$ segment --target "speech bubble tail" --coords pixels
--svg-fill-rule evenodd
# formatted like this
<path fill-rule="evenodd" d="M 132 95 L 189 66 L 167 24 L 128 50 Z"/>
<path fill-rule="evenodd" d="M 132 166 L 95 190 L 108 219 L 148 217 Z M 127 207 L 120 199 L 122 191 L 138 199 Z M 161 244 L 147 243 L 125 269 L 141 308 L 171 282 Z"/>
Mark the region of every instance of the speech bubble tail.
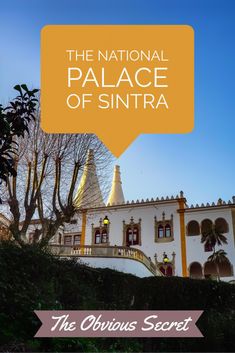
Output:
<path fill-rule="evenodd" d="M 140 135 L 135 132 L 122 133 L 124 132 L 122 131 L 118 131 L 118 129 L 117 129 L 115 134 L 112 130 L 109 135 L 107 131 L 103 132 L 105 133 L 99 132 L 97 135 L 99 138 L 111 152 L 116 158 L 119 158 L 132 143 L 138 136 L 138 135 Z"/>

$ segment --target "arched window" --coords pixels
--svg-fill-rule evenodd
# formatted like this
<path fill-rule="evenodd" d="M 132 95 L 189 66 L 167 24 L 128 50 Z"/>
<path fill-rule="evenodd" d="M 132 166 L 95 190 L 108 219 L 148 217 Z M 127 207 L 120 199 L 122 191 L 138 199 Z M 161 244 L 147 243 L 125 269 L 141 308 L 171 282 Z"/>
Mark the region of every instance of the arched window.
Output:
<path fill-rule="evenodd" d="M 218 232 L 223 233 L 228 233 L 229 231 L 229 229 L 227 221 L 223 218 L 217 218 L 215 222 L 215 226 L 218 231 Z"/>
<path fill-rule="evenodd" d="M 159 269 L 163 275 L 169 277 L 173 276 L 173 269 L 171 264 L 166 265 L 168 266 L 164 265 L 161 265 L 159 268 Z"/>
<path fill-rule="evenodd" d="M 201 224 L 201 233 L 204 234 L 208 234 L 210 232 L 212 228 L 212 224 L 213 224 L 211 220 L 209 219 L 204 219 Z"/>
<path fill-rule="evenodd" d="M 133 233 L 134 235 L 134 244 L 138 244 L 139 242 L 139 231 L 137 226 L 135 226 L 134 229 Z"/>
<path fill-rule="evenodd" d="M 130 246 L 132 245 L 136 245 L 139 244 L 139 231 L 137 226 L 133 226 L 135 227 L 128 227 L 126 230 L 126 244 Z"/>
<path fill-rule="evenodd" d="M 155 242 L 163 243 L 168 242 L 174 241 L 174 235 L 173 218 L 173 214 L 171 214 L 171 217 L 167 218 L 166 217 L 165 212 L 162 213 L 162 217 L 159 221 L 156 216 L 154 218 L 155 222 L 154 226 L 155 236 Z"/>
<path fill-rule="evenodd" d="M 102 243 L 107 243 L 108 237 L 107 231 L 108 230 L 104 229 L 102 231 Z"/>
<path fill-rule="evenodd" d="M 101 237 L 100 230 L 96 230 L 95 233 L 95 244 L 100 244 L 101 242 Z"/>
<path fill-rule="evenodd" d="M 216 264 L 213 262 L 207 261 L 204 265 L 204 274 L 205 278 L 216 277 L 217 277 L 217 275 Z"/>
<path fill-rule="evenodd" d="M 200 227 L 198 222 L 194 220 L 190 221 L 187 225 L 187 235 L 190 236 L 195 236 L 200 235 Z"/>
<path fill-rule="evenodd" d="M 171 237 L 171 226 L 168 224 L 166 224 L 165 229 L 165 237 Z"/>
<path fill-rule="evenodd" d="M 126 231 L 126 242 L 129 246 L 132 242 L 133 238 L 132 230 L 129 226 Z"/>
<path fill-rule="evenodd" d="M 123 246 L 130 246 L 137 245 L 141 245 L 141 219 L 139 219 L 138 223 L 136 222 L 135 221 L 133 217 L 132 218 L 131 216 L 130 221 L 127 225 L 124 219 L 123 222 Z"/>
<path fill-rule="evenodd" d="M 162 225 L 159 225 L 158 228 L 158 238 L 163 238 L 164 236 L 164 229 Z"/>
<path fill-rule="evenodd" d="M 197 262 L 193 262 L 193 264 L 192 262 L 189 268 L 189 275 L 191 278 L 200 279 L 203 277 L 202 268 L 201 264 Z"/>
<path fill-rule="evenodd" d="M 94 228 L 94 224 L 92 224 L 92 244 L 101 245 L 102 247 L 102 244 L 107 244 L 109 243 L 109 239 L 110 223 L 107 216 L 104 219 L 100 218 L 99 222 L 99 226 L 95 227 Z M 108 221 L 104 224 L 104 220 Z"/>
<path fill-rule="evenodd" d="M 220 277 L 232 277 L 233 275 L 233 268 L 229 260 L 228 259 L 218 264 Z"/>

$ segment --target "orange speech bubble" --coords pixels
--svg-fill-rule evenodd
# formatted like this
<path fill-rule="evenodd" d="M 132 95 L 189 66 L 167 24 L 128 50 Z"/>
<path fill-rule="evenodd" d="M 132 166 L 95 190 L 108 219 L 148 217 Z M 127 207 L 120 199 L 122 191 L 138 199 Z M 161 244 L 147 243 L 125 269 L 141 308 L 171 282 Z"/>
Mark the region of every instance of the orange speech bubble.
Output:
<path fill-rule="evenodd" d="M 194 32 L 190 26 L 182 25 L 73 25 L 50 25 L 43 28 L 41 34 L 41 125 L 44 131 L 51 133 L 95 133 L 106 145 L 117 158 L 140 133 L 187 133 L 193 130 L 194 122 Z"/>

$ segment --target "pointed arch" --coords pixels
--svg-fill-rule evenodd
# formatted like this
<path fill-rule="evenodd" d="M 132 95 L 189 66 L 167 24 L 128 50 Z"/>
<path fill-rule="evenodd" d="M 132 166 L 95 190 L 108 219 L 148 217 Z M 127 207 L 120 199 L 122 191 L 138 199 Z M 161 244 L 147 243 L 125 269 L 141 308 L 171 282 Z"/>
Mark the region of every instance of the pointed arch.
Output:
<path fill-rule="evenodd" d="M 164 229 L 163 225 L 160 224 L 158 227 L 158 238 L 163 238 L 164 236 Z"/>
<path fill-rule="evenodd" d="M 168 222 L 165 226 L 165 237 L 167 238 L 171 237 L 171 226 Z"/>
<path fill-rule="evenodd" d="M 96 229 L 98 230 L 95 230 L 95 244 L 100 244 L 101 242 L 101 236 L 100 229 Z"/>

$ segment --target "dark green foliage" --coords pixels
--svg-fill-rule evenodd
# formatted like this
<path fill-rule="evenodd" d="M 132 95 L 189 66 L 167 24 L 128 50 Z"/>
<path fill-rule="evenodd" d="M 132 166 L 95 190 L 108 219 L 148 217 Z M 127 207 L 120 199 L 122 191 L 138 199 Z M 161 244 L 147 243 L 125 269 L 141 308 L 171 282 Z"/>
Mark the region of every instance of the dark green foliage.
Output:
<path fill-rule="evenodd" d="M 36 111 L 38 100 L 36 97 L 37 89 L 31 90 L 24 84 L 20 85 L 17 85 L 13 88 L 19 93 L 17 97 L 10 102 L 8 106 L 4 108 L 0 104 L 0 181 L 6 181 L 8 176 L 15 176 L 16 172 L 14 166 L 14 159 L 17 153 L 17 145 L 16 141 L 15 141 L 17 137 L 24 137 L 25 132 L 28 132 L 28 125 L 30 120 L 34 119 L 34 115 Z"/>
<path fill-rule="evenodd" d="M 205 232 L 202 233 L 201 242 L 202 243 L 203 243 L 207 246 L 212 246 L 212 247 L 215 252 L 215 247 L 216 245 L 221 246 L 224 244 L 227 244 L 227 239 L 225 235 L 220 231 L 220 228 L 212 224 L 210 229 L 209 229 Z"/>
<path fill-rule="evenodd" d="M 11 243 L 1 243 L 0 250 L 0 350 L 17 351 L 72 351 L 101 352 L 105 351 L 114 352 L 141 352 L 180 351 L 184 352 L 199 351 L 235 351 L 235 344 L 233 338 L 235 330 L 235 286 L 229 284 L 203 280 L 195 280 L 179 278 L 139 278 L 107 269 L 92 269 L 71 260 L 60 260 L 45 252 L 36 246 L 25 246 L 21 248 Z M 205 311 L 198 324 L 206 338 L 198 339 L 115 339 L 111 338 L 83 339 L 79 338 L 69 339 L 34 339 L 33 337 L 40 324 L 33 312 L 36 309 L 98 309 L 177 310 L 201 309 Z"/>

